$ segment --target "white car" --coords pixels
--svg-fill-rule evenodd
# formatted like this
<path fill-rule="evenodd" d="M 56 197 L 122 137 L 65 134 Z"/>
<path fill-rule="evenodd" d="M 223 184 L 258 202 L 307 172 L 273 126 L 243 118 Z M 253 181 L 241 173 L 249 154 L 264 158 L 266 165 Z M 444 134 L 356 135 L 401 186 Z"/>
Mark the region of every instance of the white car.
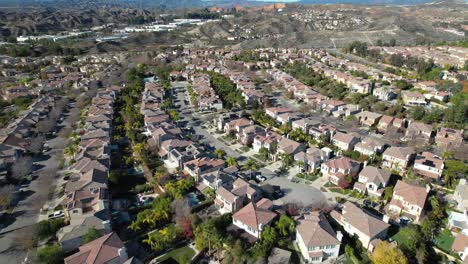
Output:
<path fill-rule="evenodd" d="M 64 212 L 62 211 L 56 211 L 53 213 L 48 215 L 48 219 L 55 219 L 64 217 Z"/>

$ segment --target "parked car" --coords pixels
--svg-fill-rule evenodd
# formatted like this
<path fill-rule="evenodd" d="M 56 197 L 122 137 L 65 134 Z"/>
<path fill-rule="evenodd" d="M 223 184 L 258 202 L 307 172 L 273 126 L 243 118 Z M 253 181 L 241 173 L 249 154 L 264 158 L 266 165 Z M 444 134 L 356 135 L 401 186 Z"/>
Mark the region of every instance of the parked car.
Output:
<path fill-rule="evenodd" d="M 62 211 L 56 211 L 53 213 L 48 215 L 48 219 L 55 219 L 64 217 L 64 212 Z"/>
<path fill-rule="evenodd" d="M 257 174 L 255 177 L 258 181 L 263 182 L 268 179 L 264 176 L 260 174 Z"/>

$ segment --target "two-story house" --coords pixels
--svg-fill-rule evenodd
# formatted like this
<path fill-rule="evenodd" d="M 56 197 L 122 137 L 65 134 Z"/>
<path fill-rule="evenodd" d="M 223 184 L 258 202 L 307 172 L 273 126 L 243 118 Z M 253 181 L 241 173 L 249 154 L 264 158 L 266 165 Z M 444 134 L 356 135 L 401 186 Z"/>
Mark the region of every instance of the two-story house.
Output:
<path fill-rule="evenodd" d="M 457 210 L 461 212 L 450 211 L 449 216 L 448 227 L 451 229 L 455 228 L 460 230 L 464 235 L 468 236 L 468 185 L 466 179 L 461 179 L 458 184 L 453 195 L 453 198 L 457 205 Z"/>
<path fill-rule="evenodd" d="M 415 154 L 414 150 L 410 147 L 390 147 L 384 151 L 382 159 L 382 166 L 387 168 L 394 169 L 400 172 L 405 170 L 413 160 Z"/>
<path fill-rule="evenodd" d="M 342 236 L 341 232 L 335 233 L 335 232 L 323 213 L 316 211 L 302 217 L 304 219 L 299 219 L 296 228 L 296 241 L 305 260 L 309 263 L 319 263 L 327 259 L 333 259 L 338 257 Z"/>
<path fill-rule="evenodd" d="M 416 155 L 414 163 L 414 169 L 416 173 L 425 177 L 436 180 L 439 179 L 442 175 L 444 167 L 444 160 L 440 157 L 436 156 L 435 154 L 428 152 L 422 152 L 420 155 Z"/>
<path fill-rule="evenodd" d="M 341 212 L 334 210 L 329 215 L 351 236 L 356 236 L 362 244 L 367 250 L 372 252 L 377 243 L 386 238 L 388 229 L 389 229 L 390 225 L 374 216 L 371 215 L 351 202 L 347 201 L 343 205 Z"/>
<path fill-rule="evenodd" d="M 371 137 L 366 137 L 360 142 L 355 145 L 354 150 L 362 154 L 370 157 L 376 155 L 381 154 L 386 144 L 380 141 L 379 139 Z"/>
<path fill-rule="evenodd" d="M 294 155 L 294 160 L 295 162 L 299 162 L 299 165 L 302 161 L 301 169 L 304 171 L 312 172 L 320 168 L 321 163 L 327 161 L 329 158 L 329 154 L 325 151 L 324 151 L 313 146 L 309 148 L 304 152 L 304 151 L 299 152 Z"/>
<path fill-rule="evenodd" d="M 333 136 L 331 140 L 331 143 L 340 149 L 344 151 L 346 151 L 353 150 L 356 144 L 360 141 L 359 137 L 356 136 L 352 134 L 348 134 L 340 132 L 336 132 Z"/>
<path fill-rule="evenodd" d="M 237 212 L 233 214 L 232 219 L 235 226 L 243 230 L 252 236 L 257 239 L 260 238 L 261 232 L 276 218 L 277 214 L 271 211 L 273 204 L 270 200 L 264 198 L 257 202 L 258 203 L 251 202 Z"/>
<path fill-rule="evenodd" d="M 409 184 L 399 180 L 395 186 L 392 199 L 390 203 L 386 206 L 386 211 L 389 216 L 398 217 L 402 215 L 412 218 L 415 222 L 419 222 L 424 213 L 424 208 L 427 198 L 430 187 L 422 187 L 414 185 Z"/>
<path fill-rule="evenodd" d="M 382 169 L 371 166 L 365 166 L 359 174 L 358 182 L 354 183 L 354 189 L 355 189 L 362 193 L 366 192 L 370 194 L 375 195 L 380 197 L 383 193 L 385 188 L 390 180 L 391 173 Z"/>
<path fill-rule="evenodd" d="M 359 162 L 343 156 L 338 158 L 332 159 L 326 162 L 321 164 L 321 172 L 323 176 L 328 178 L 330 182 L 341 187 L 346 188 L 349 186 L 349 182 L 344 178 L 347 176 L 356 177 L 362 165 Z"/>

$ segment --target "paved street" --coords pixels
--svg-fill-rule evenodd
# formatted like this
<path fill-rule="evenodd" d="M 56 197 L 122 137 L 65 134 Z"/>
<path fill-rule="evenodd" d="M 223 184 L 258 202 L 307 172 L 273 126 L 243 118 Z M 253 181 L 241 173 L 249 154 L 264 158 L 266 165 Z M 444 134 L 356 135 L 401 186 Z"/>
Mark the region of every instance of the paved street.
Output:
<path fill-rule="evenodd" d="M 309 206 L 312 208 L 319 208 L 326 204 L 327 200 L 326 196 L 318 189 L 314 187 L 304 184 L 299 183 L 295 183 L 286 177 L 274 177 L 269 180 L 265 182 L 272 185 L 276 185 L 280 186 L 284 193 L 283 197 L 279 199 L 274 201 L 275 204 L 280 205 L 285 203 L 289 203 L 293 202 L 295 203 L 299 203 L 307 207 Z"/>
<path fill-rule="evenodd" d="M 34 174 L 39 176 L 31 182 L 16 206 L 14 208 L 12 214 L 13 216 L 0 231 L 0 263 L 23 263 L 24 260 L 28 253 L 17 247 L 18 237 L 29 227 L 38 222 L 40 213 L 40 209 L 43 205 L 50 198 L 49 192 L 55 191 L 57 182 L 56 173 L 59 162 L 59 158 L 67 144 L 67 140 L 59 137 L 54 137 L 46 142 L 51 148 L 51 150 L 38 157 L 34 158 L 35 168 Z M 70 113 L 66 113 L 62 125 L 66 127 L 70 127 L 68 120 Z M 77 111 L 75 108 L 73 111 Z"/>

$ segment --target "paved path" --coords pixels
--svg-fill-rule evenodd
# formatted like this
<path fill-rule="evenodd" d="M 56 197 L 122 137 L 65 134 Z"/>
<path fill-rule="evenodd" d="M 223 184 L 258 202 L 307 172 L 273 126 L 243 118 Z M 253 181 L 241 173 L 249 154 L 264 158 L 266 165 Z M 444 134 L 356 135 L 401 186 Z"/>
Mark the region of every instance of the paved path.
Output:
<path fill-rule="evenodd" d="M 29 228 L 38 222 L 40 214 L 40 209 L 44 203 L 48 201 L 49 195 L 49 191 L 53 191 L 57 194 L 55 186 L 57 182 L 56 175 L 58 163 L 58 159 L 66 145 L 67 139 L 56 137 L 45 142 L 51 147 L 51 150 L 38 157 L 33 158 L 34 162 L 39 165 L 35 172 L 39 176 L 30 183 L 28 189 L 15 207 L 12 212 L 13 218 L 11 223 L 0 230 L 0 264 L 7 263 L 29 263 L 24 260 L 30 253 L 17 247 L 17 237 L 22 235 L 25 231 L 29 231 Z M 66 118 L 63 122 L 63 125 L 69 127 L 68 118 L 68 114 L 66 114 Z"/>

